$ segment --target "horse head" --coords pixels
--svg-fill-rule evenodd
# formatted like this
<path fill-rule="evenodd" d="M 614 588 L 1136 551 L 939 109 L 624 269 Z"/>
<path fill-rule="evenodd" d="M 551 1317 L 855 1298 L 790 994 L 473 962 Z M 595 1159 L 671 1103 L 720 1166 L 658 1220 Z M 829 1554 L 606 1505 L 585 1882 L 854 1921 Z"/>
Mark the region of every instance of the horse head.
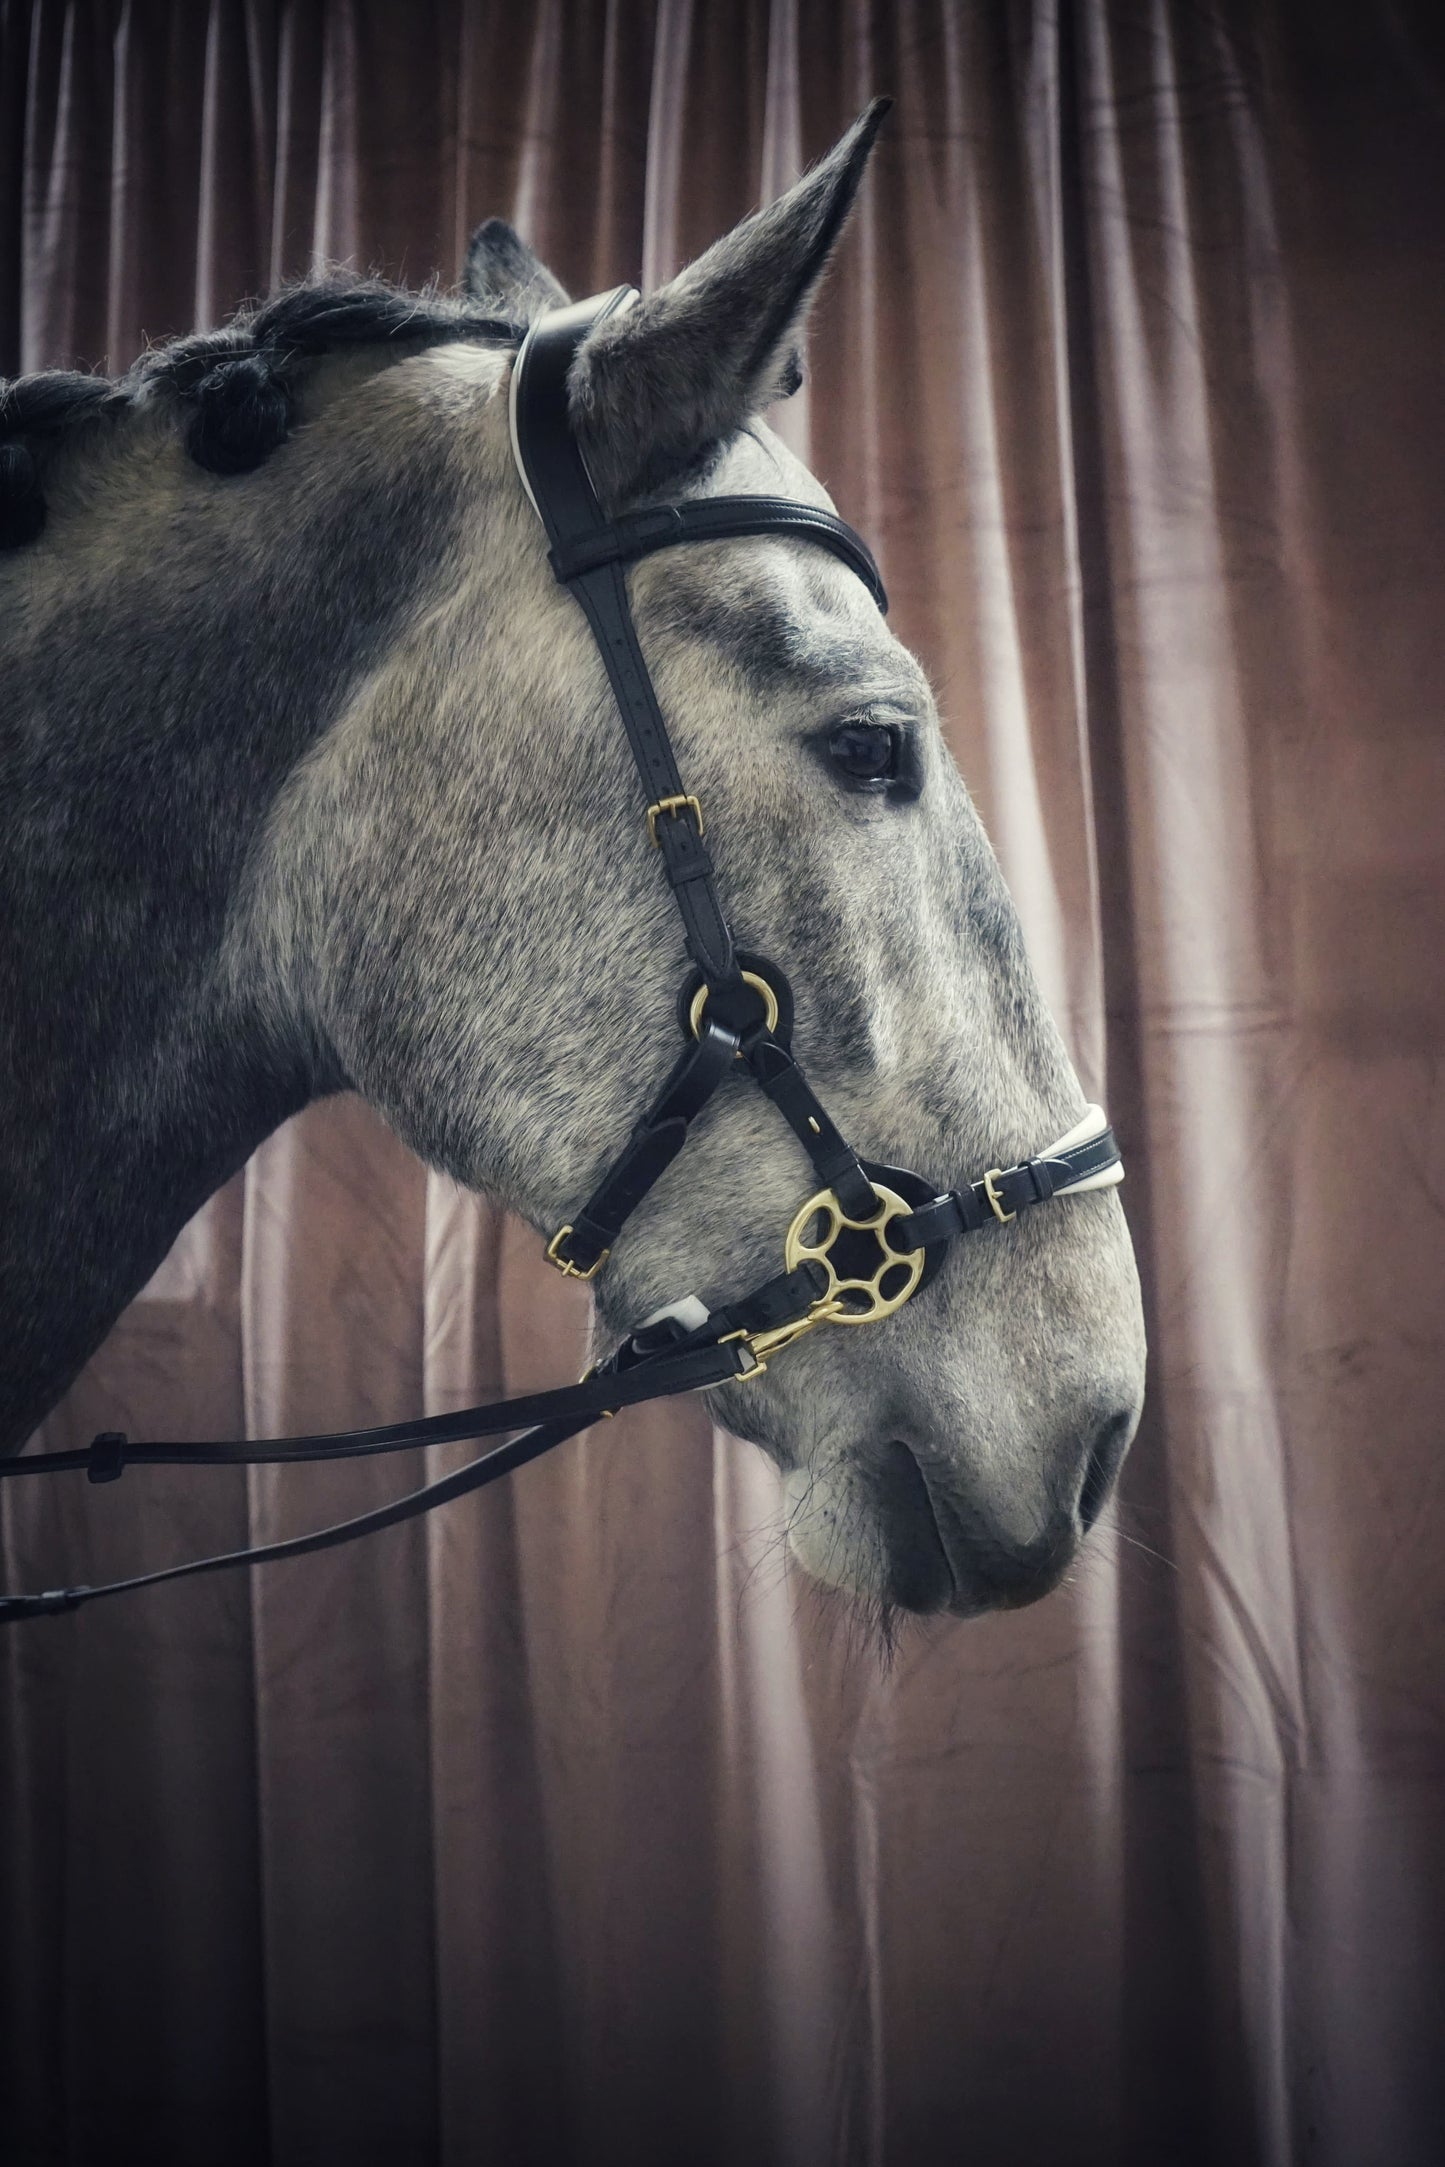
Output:
<path fill-rule="evenodd" d="M 509 359 L 462 350 L 430 359 L 463 409 L 482 508 L 450 591 L 297 780 L 271 829 L 272 875 L 255 922 L 304 966 L 298 998 L 355 1083 L 421 1152 L 551 1232 L 568 1221 L 673 1061 L 687 962 L 600 657 L 581 610 L 550 574 L 543 532 L 515 470 L 508 428 Z M 1030 971 L 1016 915 L 963 780 L 944 746 L 928 682 L 852 571 L 806 541 L 768 535 L 659 552 L 630 571 L 632 614 L 684 776 L 703 807 L 720 890 L 742 948 L 776 959 L 795 993 L 794 1049 L 838 1126 L 868 1160 L 908 1166 L 945 1189 L 961 1169 L 1027 1157 L 1078 1122 L 1085 1099 Z M 817 1332 L 761 1377 L 717 1392 L 719 1419 L 772 1453 L 783 1473 L 792 1547 L 816 1576 L 919 1608 L 1024 1601 L 1055 1583 L 1104 1498 L 1139 1414 L 1144 1350 L 1136 1275 L 1117 1197 L 1091 1192 L 957 1246 L 931 1285 L 874 1328 Z M 583 339 L 567 380 L 572 422 L 608 512 L 722 496 L 774 495 L 829 508 L 827 492 L 759 418 L 795 378 L 799 324 L 855 191 L 875 124 L 870 117 L 791 193 L 726 237 L 672 283 Z M 600 1325 L 611 1336 L 686 1293 L 712 1307 L 781 1264 L 784 1232 L 811 1185 L 798 1143 L 741 1077 L 696 1122 L 687 1148 L 639 1208 L 595 1285 Z M 468 273 L 479 296 L 504 313 L 535 314 L 566 297 L 507 228 L 479 234 Z"/>
<path fill-rule="evenodd" d="M 182 1148 L 157 1109 L 205 1086 L 211 1137 L 133 1260 L 135 1285 L 195 1202 L 292 1105 L 344 1085 L 364 1095 L 424 1160 L 516 1209 L 549 1239 L 572 1218 L 675 1060 L 689 963 L 595 638 L 548 562 L 547 541 L 514 456 L 509 395 L 522 330 L 567 297 L 511 229 L 493 222 L 476 236 L 455 327 L 268 370 L 216 390 L 225 352 L 146 378 L 127 415 L 81 474 L 56 461 L 52 526 L 35 546 L 27 652 L 75 610 L 99 594 L 155 613 L 101 700 L 113 733 L 127 699 L 154 722 L 163 675 L 180 780 L 150 785 L 181 855 L 192 849 L 182 796 L 201 787 L 186 716 L 205 702 L 217 742 L 191 888 L 158 874 L 169 911 L 192 910 L 179 944 L 187 1024 L 164 1076 L 153 1053 L 165 999 L 117 992 L 116 1022 L 154 1170 Z M 944 743 L 928 680 L 850 566 L 804 537 L 771 532 L 656 551 L 626 573 L 636 631 L 741 951 L 771 958 L 792 993 L 792 1047 L 835 1124 L 867 1162 L 907 1168 L 942 1192 L 968 1171 L 1025 1160 L 1080 1124 L 1086 1100 L 1030 969 L 1014 908 L 969 793 Z M 1144 1348 L 1138 1281 L 1118 1196 L 1097 1187 L 956 1242 L 910 1301 L 865 1329 L 816 1329 L 760 1374 L 716 1390 L 717 1417 L 778 1462 L 793 1552 L 823 1581 L 911 1608 L 967 1612 L 1030 1600 L 1055 1584 L 1103 1503 L 1140 1413 Z M 814 171 L 654 294 L 587 331 L 566 376 L 569 421 L 608 517 L 718 497 L 783 497 L 829 511 L 828 493 L 761 418 L 797 382 L 800 327 L 854 199 L 881 114 L 872 111 Z M 604 1340 L 687 1294 L 710 1309 L 782 1267 L 786 1231 L 816 1184 L 797 1139 L 738 1067 L 629 1220 L 594 1288 Z"/>

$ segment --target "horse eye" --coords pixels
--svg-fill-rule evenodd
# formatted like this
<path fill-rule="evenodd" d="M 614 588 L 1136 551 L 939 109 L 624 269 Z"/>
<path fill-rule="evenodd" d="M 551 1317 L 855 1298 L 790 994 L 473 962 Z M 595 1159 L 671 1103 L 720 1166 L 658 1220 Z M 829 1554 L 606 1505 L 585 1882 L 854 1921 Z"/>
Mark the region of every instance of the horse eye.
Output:
<path fill-rule="evenodd" d="M 901 732 L 891 725 L 852 720 L 838 725 L 828 733 L 827 744 L 830 759 L 855 788 L 882 789 L 898 775 Z"/>

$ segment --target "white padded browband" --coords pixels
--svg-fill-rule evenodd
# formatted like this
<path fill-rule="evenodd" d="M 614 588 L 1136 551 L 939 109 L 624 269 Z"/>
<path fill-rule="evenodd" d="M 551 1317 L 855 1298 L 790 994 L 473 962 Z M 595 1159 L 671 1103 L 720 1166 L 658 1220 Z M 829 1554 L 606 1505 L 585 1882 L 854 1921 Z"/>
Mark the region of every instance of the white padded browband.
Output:
<path fill-rule="evenodd" d="M 1072 1147 L 1089 1141 L 1103 1133 L 1109 1124 L 1103 1109 L 1091 1104 L 1080 1121 L 1053 1144 L 1036 1156 L 1046 1159 L 1054 1157 Z M 1100 1190 L 1120 1184 L 1125 1177 L 1122 1162 L 1116 1161 L 1113 1165 L 1069 1183 L 1059 1185 L 1053 1193 L 1057 1196 Z"/>

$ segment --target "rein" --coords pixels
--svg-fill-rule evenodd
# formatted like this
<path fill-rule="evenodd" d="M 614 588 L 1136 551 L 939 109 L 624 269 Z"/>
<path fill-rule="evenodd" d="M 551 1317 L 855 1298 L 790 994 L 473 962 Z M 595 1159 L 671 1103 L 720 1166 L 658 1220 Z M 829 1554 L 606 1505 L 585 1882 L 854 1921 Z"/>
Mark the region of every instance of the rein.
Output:
<path fill-rule="evenodd" d="M 700 800 L 686 791 L 633 621 L 624 567 L 656 551 L 695 541 L 774 533 L 828 548 L 856 574 L 884 612 L 887 596 L 867 544 L 838 517 L 810 506 L 774 497 L 713 498 L 605 519 L 568 417 L 567 374 L 584 335 L 638 298 L 626 288 L 545 314 L 528 331 L 511 380 L 511 434 L 518 475 L 546 531 L 552 572 L 584 610 L 608 674 L 645 794 L 645 828 L 673 892 L 693 968 L 678 1002 L 687 1042 L 662 1088 L 593 1192 L 547 1244 L 546 1256 L 564 1276 L 590 1282 L 603 1268 L 627 1220 L 684 1146 L 692 1120 L 739 1069 L 771 1100 L 808 1155 L 820 1187 L 796 1212 L 784 1241 L 784 1271 L 714 1312 L 690 1294 L 648 1318 L 575 1386 L 368 1430 L 250 1442 L 129 1444 L 123 1432 L 102 1432 L 87 1449 L 0 1459 L 0 1478 L 84 1470 L 92 1484 L 116 1481 L 128 1465 L 236 1466 L 353 1458 L 508 1433 L 509 1441 L 384 1506 L 304 1535 L 199 1559 L 105 1584 L 0 1597 L 0 1623 L 73 1610 L 93 1600 L 204 1573 L 310 1554 L 413 1519 L 505 1475 L 618 1409 L 764 1374 L 773 1357 L 820 1326 L 860 1327 L 893 1315 L 938 1273 L 950 1242 L 1054 1198 L 1113 1186 L 1124 1178 L 1118 1147 L 1100 1108 L 1039 1155 L 939 1193 L 917 1173 L 860 1159 L 824 1110 L 791 1052 L 792 992 L 772 960 L 736 950 L 716 889 Z"/>

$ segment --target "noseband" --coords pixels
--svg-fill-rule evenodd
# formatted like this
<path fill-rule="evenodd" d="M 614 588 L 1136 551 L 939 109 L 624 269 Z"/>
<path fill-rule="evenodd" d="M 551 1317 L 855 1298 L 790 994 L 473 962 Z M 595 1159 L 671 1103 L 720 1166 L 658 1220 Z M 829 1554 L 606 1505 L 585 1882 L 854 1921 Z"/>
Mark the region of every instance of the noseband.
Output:
<path fill-rule="evenodd" d="M 1124 1173 L 1114 1137 L 1098 1107 L 1042 1154 L 939 1193 L 919 1174 L 859 1158 L 827 1114 L 791 1052 L 792 992 L 773 960 L 737 950 L 717 892 L 701 802 L 686 789 L 632 620 L 625 566 L 686 543 L 771 534 L 829 549 L 861 579 L 881 611 L 888 605 L 876 564 L 863 539 L 832 513 L 777 497 L 708 498 L 605 518 L 568 416 L 567 376 L 585 334 L 635 301 L 635 289 L 625 288 L 546 314 L 529 330 L 512 371 L 510 432 L 519 476 L 547 534 L 550 568 L 587 614 L 641 778 L 640 840 L 655 849 L 680 915 L 691 968 L 678 1002 L 685 1043 L 665 1083 L 592 1193 L 547 1243 L 546 1256 L 564 1276 L 591 1282 L 603 1268 L 628 1219 L 683 1148 L 692 1122 L 723 1084 L 743 1074 L 776 1106 L 811 1162 L 819 1187 L 798 1208 L 784 1240 L 781 1272 L 711 1312 L 691 1294 L 655 1313 L 575 1386 L 372 1430 L 242 1443 L 130 1444 L 122 1432 L 102 1432 L 88 1449 L 0 1459 L 0 1478 L 83 1469 L 94 1484 L 116 1480 L 127 1464 L 242 1465 L 359 1457 L 504 1433 L 510 1439 L 454 1472 L 373 1511 L 303 1536 L 201 1559 L 107 1584 L 0 1597 L 0 1622 L 74 1609 L 95 1598 L 239 1565 L 308 1554 L 413 1518 L 504 1474 L 621 1407 L 761 1375 L 776 1354 L 817 1328 L 867 1326 L 895 1313 L 935 1276 L 952 1239 L 1012 1220 L 1040 1202 L 1117 1185 Z"/>

